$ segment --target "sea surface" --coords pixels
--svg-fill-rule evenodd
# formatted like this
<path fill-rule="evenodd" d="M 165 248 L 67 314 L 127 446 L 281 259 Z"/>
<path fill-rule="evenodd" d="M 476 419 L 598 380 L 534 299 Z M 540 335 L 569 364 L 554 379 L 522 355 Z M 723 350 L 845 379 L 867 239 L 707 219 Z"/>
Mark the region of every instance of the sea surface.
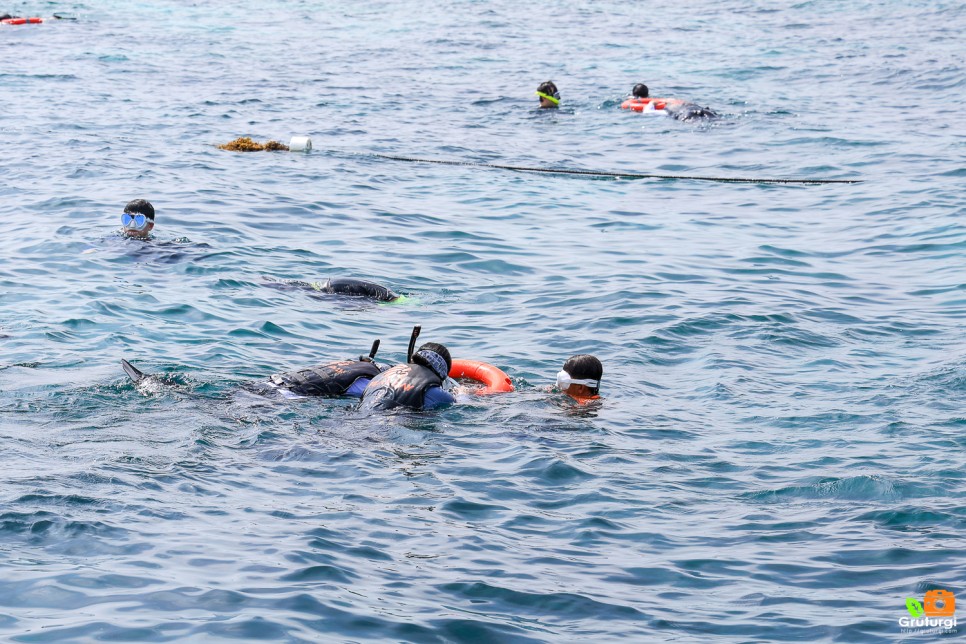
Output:
<path fill-rule="evenodd" d="M 966 342 L 965 126 L 961 111 L 966 88 L 966 6 L 944 1 L 443 1 L 15 2 L 0 11 L 76 19 L 0 29 L 0 639 L 13 642 L 168 641 L 646 642 L 935 641 L 952 635 L 902 633 L 907 600 L 940 588 L 966 597 Z M 426 413 L 364 414 L 349 400 L 270 400 L 247 393 L 245 385 L 274 373 L 366 353 L 378 337 L 384 363 L 403 361 L 412 326 L 459 357 L 491 362 L 510 374 L 517 391 Z M 858 183 L 807 185 L 553 175 L 389 160 L 378 155 L 561 169 L 756 179 L 849 179 Z M 548 390 L 566 357 L 587 351 L 603 361 L 602 403 L 581 407 Z M 717 121 L 690 122 L 620 111 L 619 102 L 641 81 L 657 96 L 686 99 L 721 113 Z M 408 296 L 400 305 L 329 296 L 279 285 L 330 277 L 371 279 Z M 148 198 L 158 211 L 154 239 L 146 244 L 117 234 L 125 202 Z M 311 153 L 231 153 L 216 147 L 239 136 L 286 141 L 296 135 L 313 139 Z M 538 110 L 535 87 L 551 78 L 561 90 L 561 110 Z M 158 377 L 137 388 L 121 372 L 122 357 Z"/>

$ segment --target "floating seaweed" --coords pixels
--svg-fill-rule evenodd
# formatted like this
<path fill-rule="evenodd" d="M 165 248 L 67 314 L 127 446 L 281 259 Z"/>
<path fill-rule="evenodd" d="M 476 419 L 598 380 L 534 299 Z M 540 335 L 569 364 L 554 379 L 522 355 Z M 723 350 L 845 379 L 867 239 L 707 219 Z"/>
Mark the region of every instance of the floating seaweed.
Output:
<path fill-rule="evenodd" d="M 290 147 L 277 141 L 271 140 L 263 144 L 254 141 L 249 137 L 240 137 L 228 143 L 217 146 L 219 149 L 242 152 L 267 151 L 288 151 Z"/>

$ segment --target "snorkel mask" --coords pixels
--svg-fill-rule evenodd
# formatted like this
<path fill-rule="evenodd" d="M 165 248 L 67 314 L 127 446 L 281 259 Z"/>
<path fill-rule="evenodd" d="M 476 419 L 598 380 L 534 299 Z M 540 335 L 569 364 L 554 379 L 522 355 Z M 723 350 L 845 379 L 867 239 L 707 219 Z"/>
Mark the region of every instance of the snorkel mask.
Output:
<path fill-rule="evenodd" d="M 548 101 L 552 103 L 556 106 L 559 106 L 560 100 L 560 96 L 559 92 L 556 92 L 552 95 L 543 92 L 537 91 L 536 94 L 539 97 Z"/>
<path fill-rule="evenodd" d="M 151 220 L 145 215 L 140 213 L 134 214 L 125 212 L 121 216 L 121 223 L 124 228 L 130 230 L 142 231 L 146 229 Z"/>
<path fill-rule="evenodd" d="M 574 379 L 566 370 L 561 370 L 556 377 L 556 386 L 559 390 L 564 391 L 571 385 L 574 384 L 586 386 L 596 391 L 600 386 L 600 380 L 594 379 Z"/>

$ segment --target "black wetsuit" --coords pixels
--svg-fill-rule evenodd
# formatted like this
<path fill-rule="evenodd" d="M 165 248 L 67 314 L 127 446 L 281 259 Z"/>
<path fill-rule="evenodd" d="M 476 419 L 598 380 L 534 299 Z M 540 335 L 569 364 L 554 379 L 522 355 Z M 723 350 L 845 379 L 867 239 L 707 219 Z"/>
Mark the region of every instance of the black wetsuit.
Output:
<path fill-rule="evenodd" d="M 711 119 L 718 118 L 718 114 L 709 108 L 702 107 L 694 103 L 684 103 L 684 104 L 673 106 L 669 106 L 665 108 L 669 116 L 677 120 L 686 121 L 697 119 Z"/>
<path fill-rule="evenodd" d="M 386 410 L 401 406 L 417 409 L 426 409 L 450 403 L 454 400 L 451 394 L 442 389 L 443 379 L 431 369 L 418 364 L 408 363 L 395 366 L 373 378 L 363 393 L 361 404 L 363 408 L 370 409 Z"/>
<path fill-rule="evenodd" d="M 398 299 L 398 295 L 388 288 L 372 282 L 350 278 L 327 279 L 324 283 L 315 283 L 312 287 L 321 292 L 360 297 L 366 297 L 380 301 L 391 301 Z"/>
<path fill-rule="evenodd" d="M 287 390 L 300 396 L 310 396 L 333 397 L 348 395 L 361 395 L 361 391 L 349 391 L 358 380 L 364 379 L 366 383 L 380 374 L 380 370 L 373 362 L 357 360 L 344 360 L 296 371 L 274 374 L 269 379 L 273 386 Z"/>

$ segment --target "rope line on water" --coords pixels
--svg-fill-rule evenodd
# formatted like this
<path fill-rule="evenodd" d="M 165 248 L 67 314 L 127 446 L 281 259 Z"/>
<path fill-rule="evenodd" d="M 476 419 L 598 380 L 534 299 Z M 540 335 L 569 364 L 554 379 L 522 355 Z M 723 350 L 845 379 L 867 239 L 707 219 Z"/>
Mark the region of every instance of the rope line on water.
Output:
<path fill-rule="evenodd" d="M 705 176 L 650 174 L 586 170 L 545 168 L 507 165 L 475 162 L 408 157 L 369 152 L 355 154 L 389 160 L 419 163 L 475 167 L 539 173 L 635 179 L 660 179 L 706 181 L 726 183 L 779 184 L 817 185 L 824 184 L 855 184 L 863 181 L 854 179 L 798 179 L 780 178 L 776 179 L 766 178 L 709 177 Z"/>

